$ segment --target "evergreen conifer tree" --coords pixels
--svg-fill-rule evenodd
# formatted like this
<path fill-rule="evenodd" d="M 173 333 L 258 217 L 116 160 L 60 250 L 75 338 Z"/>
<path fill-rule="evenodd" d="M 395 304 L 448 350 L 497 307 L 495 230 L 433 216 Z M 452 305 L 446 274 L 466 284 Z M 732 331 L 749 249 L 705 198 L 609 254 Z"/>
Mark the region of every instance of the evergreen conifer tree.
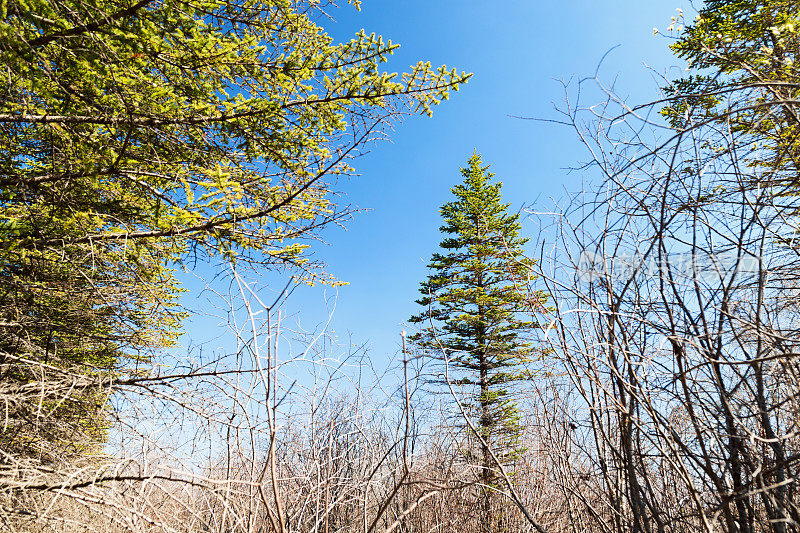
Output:
<path fill-rule="evenodd" d="M 181 331 L 180 286 L 172 269 L 208 262 L 234 262 L 241 267 L 290 268 L 298 281 L 337 283 L 303 252 L 319 228 L 342 218 L 347 209 L 333 205 L 336 179 L 353 171 L 347 161 L 406 108 L 428 113 L 470 76 L 421 62 L 403 74 L 392 74 L 381 67 L 399 46 L 362 30 L 347 42 L 337 43 L 317 24 L 324 10 L 316 1 L 119 0 L 12 0 L 0 3 L 0 85 L 0 387 L 7 399 L 0 426 L 0 451 L 4 457 L 41 461 L 47 468 L 103 440 L 113 412 L 107 400 L 123 380 L 147 371 L 151 356 L 174 345 Z"/>
<path fill-rule="evenodd" d="M 523 246 L 529 240 L 521 237 L 520 215 L 509 213 L 509 204 L 501 202 L 501 182 L 492 183 L 493 174 L 482 163 L 480 155 L 475 152 L 461 172 L 466 180 L 452 189 L 455 199 L 440 208 L 445 223 L 440 229 L 446 236 L 429 263 L 430 274 L 420 287 L 423 297 L 416 301 L 425 309 L 409 321 L 420 325 L 421 330 L 410 339 L 426 353 L 445 360 L 455 375 L 454 383 L 475 389 L 474 401 L 465 406 L 466 412 L 475 414 L 474 426 L 481 435 L 479 463 L 483 487 L 480 510 L 482 531 L 493 531 L 493 517 L 498 516 L 492 505 L 492 488 L 498 485 L 495 463 L 490 449 L 501 462 L 508 464 L 522 451 L 520 419 L 511 386 L 527 376 L 524 364 L 540 351 L 526 337 L 537 325 L 528 312 L 543 308 L 548 295 L 541 291 L 528 291 L 533 261 L 523 255 Z"/>

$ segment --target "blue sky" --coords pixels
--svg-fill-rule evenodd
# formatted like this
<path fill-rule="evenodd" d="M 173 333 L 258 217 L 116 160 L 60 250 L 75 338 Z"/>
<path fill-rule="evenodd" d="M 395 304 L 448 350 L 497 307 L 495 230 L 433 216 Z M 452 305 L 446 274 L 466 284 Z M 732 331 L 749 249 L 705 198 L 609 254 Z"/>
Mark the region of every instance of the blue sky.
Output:
<path fill-rule="evenodd" d="M 387 68 L 401 71 L 420 59 L 475 73 L 471 81 L 435 110 L 433 118 L 413 116 L 398 125 L 390 141 L 372 147 L 370 153 L 353 162 L 360 176 L 341 184 L 345 202 L 366 209 L 343 230 L 326 231 L 327 246 L 317 247 L 316 257 L 327 262 L 331 274 L 351 284 L 335 290 L 316 287 L 297 290 L 287 304 L 288 310 L 308 330 L 325 322 L 335 294 L 337 307 L 330 327 L 341 337 L 367 343 L 377 365 L 397 357 L 403 322 L 415 312 L 418 284 L 426 276 L 426 264 L 441 238 L 439 207 L 451 198 L 449 189 L 460 180 L 459 169 L 475 149 L 504 183 L 503 198 L 517 209 L 526 204 L 545 209 L 566 192 L 579 189 L 583 175 L 566 171 L 585 156 L 573 131 L 559 125 L 516 119 L 509 115 L 557 119 L 553 106 L 563 104 L 564 94 L 560 80 L 577 79 L 593 75 L 603 55 L 612 48 L 598 72 L 604 81 L 616 80 L 617 92 L 635 103 L 657 98 L 657 82 L 649 67 L 658 72 L 682 64 L 670 54 L 668 38 L 653 35 L 653 27 L 667 28 L 678 7 L 692 14 L 689 0 L 582 0 L 573 2 L 413 0 L 399 2 L 364 0 L 361 13 L 346 4 L 330 12 L 335 20 L 320 23 L 337 40 L 349 40 L 361 27 L 402 45 Z M 188 324 L 188 336 L 198 339 L 208 338 L 207 320 Z M 524 229 L 532 237 L 538 226 L 529 222 Z M 276 285 L 275 279 L 265 277 L 265 284 Z"/>

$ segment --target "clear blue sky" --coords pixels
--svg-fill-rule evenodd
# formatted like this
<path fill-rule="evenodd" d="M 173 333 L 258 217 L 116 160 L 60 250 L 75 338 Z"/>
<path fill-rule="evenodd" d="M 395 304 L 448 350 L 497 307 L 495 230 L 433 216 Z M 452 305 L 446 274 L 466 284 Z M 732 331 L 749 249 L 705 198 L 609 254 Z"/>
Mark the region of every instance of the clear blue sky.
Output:
<path fill-rule="evenodd" d="M 337 40 L 349 40 L 361 27 L 403 45 L 388 65 L 391 70 L 401 70 L 421 59 L 475 73 L 471 81 L 435 110 L 433 118 L 413 116 L 398 126 L 390 142 L 373 146 L 371 153 L 353 162 L 361 176 L 341 184 L 345 202 L 370 210 L 357 216 L 345 230 L 326 231 L 327 246 L 317 247 L 316 257 L 327 262 L 331 274 L 351 284 L 339 289 L 332 327 L 340 337 L 368 343 L 373 358 L 379 364 L 397 356 L 402 323 L 417 310 L 418 284 L 426 276 L 426 264 L 441 238 L 439 207 L 451 198 L 449 189 L 461 179 L 458 170 L 476 148 L 504 184 L 503 197 L 517 209 L 524 203 L 546 208 L 566 191 L 579 189 L 581 175 L 564 170 L 585 156 L 572 130 L 555 125 L 516 119 L 508 115 L 557 118 L 552 106 L 563 103 L 562 80 L 592 75 L 605 52 L 618 45 L 604 61 L 599 73 L 604 80 L 616 79 L 617 91 L 637 103 L 657 97 L 657 83 L 647 66 L 659 71 L 681 64 L 668 50 L 669 39 L 653 35 L 654 26 L 665 30 L 678 7 L 693 17 L 689 0 L 584 0 L 565 2 L 446 0 L 364 0 L 361 13 L 346 4 L 330 12 L 336 20 L 321 24 Z M 324 289 L 318 287 L 298 289 L 287 304 L 304 326 L 312 328 L 327 318 Z M 208 339 L 209 330 L 197 322 L 189 323 L 188 336 Z M 525 228 L 531 237 L 537 226 L 528 223 Z M 276 286 L 275 278 L 265 278 L 265 282 Z M 327 289 L 328 298 L 338 292 Z"/>

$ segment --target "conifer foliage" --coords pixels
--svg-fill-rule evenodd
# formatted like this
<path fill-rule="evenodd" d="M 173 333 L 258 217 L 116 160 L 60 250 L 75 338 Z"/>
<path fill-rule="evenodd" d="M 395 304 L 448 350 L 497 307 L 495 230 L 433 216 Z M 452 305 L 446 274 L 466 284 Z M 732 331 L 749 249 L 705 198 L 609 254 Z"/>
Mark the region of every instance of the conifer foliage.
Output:
<path fill-rule="evenodd" d="M 173 0 L 9 0 L 0 4 L 0 212 L 0 391 L 7 399 L 0 431 L 0 451 L 5 458 L 59 461 L 103 437 L 109 417 L 106 399 L 120 381 L 146 373 L 151 356 L 175 344 L 183 316 L 177 304 L 181 289 L 171 268 L 218 260 L 261 268 L 289 267 L 301 282 L 335 282 L 303 253 L 320 227 L 350 215 L 332 202 L 337 179 L 353 171 L 348 162 L 366 142 L 382 138 L 396 117 L 413 110 L 428 114 L 470 75 L 420 62 L 401 75 L 381 68 L 398 46 L 361 30 L 349 41 L 337 44 L 316 22 L 327 17 L 317 1 Z"/>
<path fill-rule="evenodd" d="M 501 183 L 492 181 L 493 176 L 476 152 L 461 171 L 465 181 L 451 189 L 455 199 L 440 208 L 444 223 L 440 230 L 446 236 L 429 263 L 430 275 L 419 287 L 423 297 L 416 301 L 425 309 L 409 320 L 422 328 L 411 339 L 425 353 L 445 361 L 452 376 L 452 383 L 474 389 L 474 401 L 464 406 L 467 413 L 475 415 L 474 426 L 480 434 L 480 467 L 483 489 L 481 511 L 482 530 L 492 531 L 492 488 L 499 484 L 493 455 L 508 465 L 520 451 L 520 420 L 512 388 L 513 384 L 527 377 L 525 363 L 541 352 L 529 339 L 531 331 L 538 327 L 531 312 L 541 310 L 548 297 L 544 292 L 529 290 L 533 261 L 523 255 L 523 246 L 529 240 L 521 236 L 520 215 L 508 212 L 509 204 L 501 202 Z"/>

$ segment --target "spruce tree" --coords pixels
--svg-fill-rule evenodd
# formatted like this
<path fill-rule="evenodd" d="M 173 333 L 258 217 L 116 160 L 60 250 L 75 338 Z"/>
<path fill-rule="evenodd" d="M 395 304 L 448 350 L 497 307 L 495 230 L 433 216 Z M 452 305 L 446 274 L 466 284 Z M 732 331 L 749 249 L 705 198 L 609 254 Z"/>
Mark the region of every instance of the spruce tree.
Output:
<path fill-rule="evenodd" d="M 523 246 L 529 240 L 521 237 L 520 216 L 508 211 L 509 204 L 501 202 L 501 183 L 492 181 L 493 176 L 476 152 L 461 171 L 465 181 L 451 189 L 455 199 L 440 208 L 444 223 L 440 230 L 446 235 L 440 245 L 441 251 L 434 254 L 428 266 L 430 273 L 419 289 L 424 296 L 416 301 L 425 309 L 409 320 L 422 328 L 410 339 L 425 353 L 446 361 L 454 376 L 453 383 L 470 388 L 474 393 L 465 411 L 475 415 L 474 425 L 481 437 L 479 464 L 483 486 L 481 498 L 481 530 L 493 531 L 492 518 L 499 514 L 492 506 L 492 489 L 500 484 L 490 449 L 502 463 L 510 464 L 522 449 L 520 419 L 511 386 L 526 377 L 525 366 L 539 351 L 526 337 L 537 325 L 530 312 L 542 308 L 548 296 L 541 291 L 529 291 L 533 262 L 523 255 Z"/>
<path fill-rule="evenodd" d="M 233 261 L 243 268 L 289 268 L 299 281 L 336 283 L 304 252 L 319 229 L 345 216 L 333 203 L 336 179 L 353 171 L 348 161 L 368 139 L 407 106 L 427 114 L 470 76 L 421 62 L 403 74 L 392 74 L 381 67 L 399 46 L 362 30 L 345 43 L 336 43 L 317 23 L 324 11 L 317 1 L 117 0 L 12 0 L 0 2 L 0 141 L 0 389 L 11 399 L 0 414 L 0 450 L 5 458 L 35 458 L 48 467 L 102 440 L 113 412 L 106 400 L 116 384 L 149 368 L 150 357 L 176 344 L 183 316 L 177 301 L 181 290 L 172 269 Z"/>

